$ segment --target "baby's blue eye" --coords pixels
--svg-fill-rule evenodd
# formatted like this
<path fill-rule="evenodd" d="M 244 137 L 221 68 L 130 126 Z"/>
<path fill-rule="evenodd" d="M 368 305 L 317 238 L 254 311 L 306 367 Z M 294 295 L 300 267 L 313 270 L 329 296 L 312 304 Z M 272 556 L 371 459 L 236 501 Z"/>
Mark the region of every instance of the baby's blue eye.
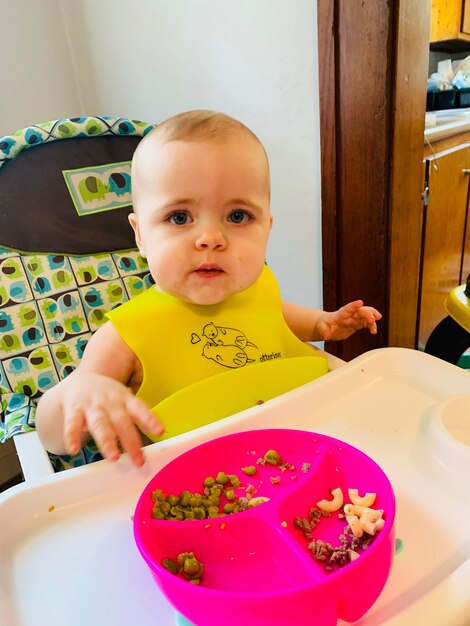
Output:
<path fill-rule="evenodd" d="M 237 224 L 241 224 L 247 221 L 251 218 L 251 215 L 247 212 L 243 210 L 234 210 L 229 214 L 228 219 L 231 222 Z"/>
<path fill-rule="evenodd" d="M 186 212 L 182 211 L 178 211 L 173 213 L 169 216 L 169 222 L 176 225 L 182 225 L 187 224 L 190 220 L 189 216 Z"/>

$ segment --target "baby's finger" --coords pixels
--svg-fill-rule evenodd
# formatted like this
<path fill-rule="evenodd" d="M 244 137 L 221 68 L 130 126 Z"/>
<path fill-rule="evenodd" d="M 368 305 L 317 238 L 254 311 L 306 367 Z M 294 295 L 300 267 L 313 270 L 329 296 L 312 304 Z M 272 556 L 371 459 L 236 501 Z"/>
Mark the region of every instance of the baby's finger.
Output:
<path fill-rule="evenodd" d="M 340 308 L 339 311 L 344 317 L 351 316 L 355 315 L 355 314 L 363 308 L 363 304 L 364 304 L 362 300 L 356 300 L 345 305 Z"/>
<path fill-rule="evenodd" d="M 164 426 L 158 420 L 156 416 L 141 399 L 131 395 L 126 404 L 128 410 L 131 414 L 135 421 L 139 424 L 143 431 L 157 436 L 162 435 L 164 431 Z"/>
<path fill-rule="evenodd" d="M 381 319 L 382 315 L 375 309 L 371 307 L 364 307 L 361 311 L 364 318 L 365 323 L 365 327 L 369 328 L 371 334 L 377 334 L 377 326 L 376 321 Z"/>
<path fill-rule="evenodd" d="M 127 452 L 133 464 L 139 467 L 143 465 L 144 461 L 144 457 L 141 447 L 141 440 L 136 428 L 127 410 L 124 408 L 113 412 L 113 424 L 123 450 Z"/>
<path fill-rule="evenodd" d="M 64 444 L 66 449 L 70 455 L 74 455 L 78 453 L 82 445 L 82 437 L 86 423 L 84 412 L 79 406 L 66 407 L 64 409 Z"/>
<path fill-rule="evenodd" d="M 87 422 L 90 433 L 101 452 L 105 458 L 115 461 L 120 458 L 120 451 L 117 444 L 116 435 L 108 416 L 107 411 L 103 408 L 99 407 L 95 407 L 88 410 L 87 415 Z"/>
<path fill-rule="evenodd" d="M 349 302 L 342 307 L 341 308 L 343 309 L 348 313 L 352 314 L 359 310 L 359 309 L 364 308 L 364 302 L 361 300 L 354 300 L 354 302 Z"/>
<path fill-rule="evenodd" d="M 382 319 L 382 314 L 376 309 L 372 307 L 364 307 L 374 319 L 374 320 L 378 320 Z"/>

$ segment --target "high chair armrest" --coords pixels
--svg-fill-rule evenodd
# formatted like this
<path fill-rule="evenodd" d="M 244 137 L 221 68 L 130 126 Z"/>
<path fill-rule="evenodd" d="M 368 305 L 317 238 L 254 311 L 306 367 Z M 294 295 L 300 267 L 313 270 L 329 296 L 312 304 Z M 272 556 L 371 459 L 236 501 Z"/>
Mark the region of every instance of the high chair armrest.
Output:
<path fill-rule="evenodd" d="M 25 481 L 34 481 L 54 473 L 52 466 L 47 453 L 40 441 L 36 431 L 32 431 L 14 436 L 13 439 Z"/>

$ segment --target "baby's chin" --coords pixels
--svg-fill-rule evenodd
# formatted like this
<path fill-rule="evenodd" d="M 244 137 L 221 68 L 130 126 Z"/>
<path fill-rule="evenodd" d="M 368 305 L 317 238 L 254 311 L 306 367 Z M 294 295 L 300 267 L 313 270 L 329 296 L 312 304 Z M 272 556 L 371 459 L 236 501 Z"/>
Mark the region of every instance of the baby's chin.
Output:
<path fill-rule="evenodd" d="M 243 288 L 223 289 L 202 288 L 197 290 L 192 290 L 183 294 L 176 296 L 185 301 L 196 305 L 207 306 L 220 304 L 222 303 L 232 296 L 245 290 L 248 287 L 241 287 Z"/>
<path fill-rule="evenodd" d="M 162 293 L 164 293 L 187 303 L 199 305 L 215 305 L 222 302 L 236 292 L 229 292 L 225 290 L 218 290 L 215 292 L 212 290 L 203 289 L 193 290 L 182 290 L 167 288 L 161 285 L 155 284 L 156 290 Z"/>
<path fill-rule="evenodd" d="M 183 300 L 192 304 L 209 306 L 219 304 L 223 302 L 236 292 L 227 292 L 223 294 L 214 294 L 202 293 L 188 294 L 184 296 L 178 296 Z"/>
<path fill-rule="evenodd" d="M 217 285 L 213 283 L 204 285 L 194 286 L 185 285 L 180 288 L 165 288 L 165 285 L 156 285 L 158 290 L 173 296 L 181 300 L 192 304 L 204 306 L 216 305 L 225 301 L 233 295 L 243 292 L 253 284 L 254 280 L 244 280 L 229 284 L 219 284 Z"/>

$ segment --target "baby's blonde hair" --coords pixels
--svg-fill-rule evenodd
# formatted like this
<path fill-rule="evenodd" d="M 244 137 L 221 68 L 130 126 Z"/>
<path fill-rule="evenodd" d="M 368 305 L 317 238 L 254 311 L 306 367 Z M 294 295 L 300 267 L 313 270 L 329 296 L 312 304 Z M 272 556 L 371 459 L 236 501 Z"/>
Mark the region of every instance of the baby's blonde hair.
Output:
<path fill-rule="evenodd" d="M 209 110 L 192 110 L 174 115 L 159 124 L 139 142 L 132 161 L 132 179 L 136 182 L 136 168 L 139 158 L 139 154 L 143 152 L 147 143 L 155 141 L 164 144 L 168 142 L 180 140 L 193 141 L 223 141 L 239 133 L 244 134 L 252 139 L 262 150 L 266 159 L 268 192 L 269 190 L 269 161 L 263 145 L 255 133 L 242 123 L 226 114 Z M 136 195 L 134 192 L 134 210 L 135 206 Z"/>
<path fill-rule="evenodd" d="M 158 136 L 163 142 L 167 142 L 177 140 L 222 140 L 238 132 L 244 132 L 250 136 L 264 149 L 260 140 L 249 128 L 239 121 L 223 113 L 209 110 L 193 110 L 180 113 L 169 118 L 159 124 L 144 138 L 143 142 L 153 136 L 154 138 Z"/>

